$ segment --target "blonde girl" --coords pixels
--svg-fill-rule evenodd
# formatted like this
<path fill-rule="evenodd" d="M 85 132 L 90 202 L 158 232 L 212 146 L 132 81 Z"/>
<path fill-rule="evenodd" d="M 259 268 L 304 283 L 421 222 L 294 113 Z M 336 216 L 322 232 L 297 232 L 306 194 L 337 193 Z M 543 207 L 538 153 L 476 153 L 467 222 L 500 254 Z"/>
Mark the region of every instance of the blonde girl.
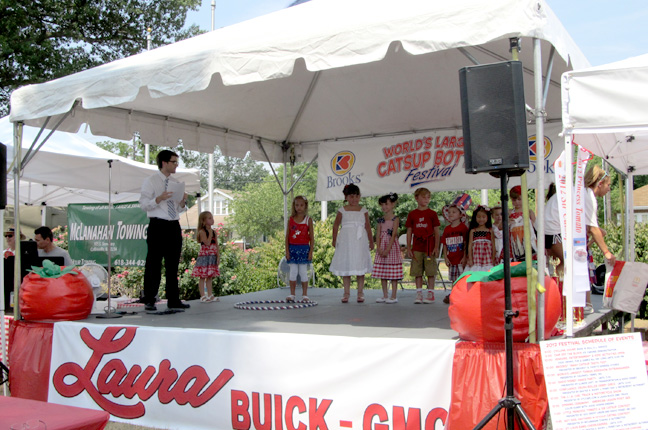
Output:
<path fill-rule="evenodd" d="M 367 209 L 359 205 L 361 196 L 359 187 L 354 184 L 347 184 L 343 189 L 346 205 L 339 209 L 334 222 L 332 234 L 332 245 L 336 249 L 329 269 L 336 276 L 342 276 L 344 291 L 341 303 L 349 303 L 351 276 L 357 276 L 357 303 L 363 303 L 365 299 L 363 291 L 365 274 L 372 272 L 372 265 L 370 252 L 374 245 Z"/>
<path fill-rule="evenodd" d="M 290 294 L 286 299 L 287 302 L 294 302 L 295 298 L 297 279 L 298 275 L 300 277 L 302 286 L 302 301 L 309 302 L 310 300 L 307 295 L 308 283 L 308 267 L 312 261 L 314 242 L 313 224 L 312 220 L 308 215 L 308 200 L 303 196 L 298 196 L 293 199 L 292 206 L 292 212 L 286 232 L 285 247 L 285 256 L 290 268 L 289 276 Z"/>
<path fill-rule="evenodd" d="M 199 214 L 196 238 L 201 247 L 191 276 L 199 278 L 199 291 L 201 295 L 200 301 L 204 304 L 220 300 L 213 295 L 212 284 L 213 278 L 220 275 L 218 266 L 219 262 L 219 247 L 216 233 L 212 227 L 214 223 L 213 215 L 209 211 L 205 211 Z"/>

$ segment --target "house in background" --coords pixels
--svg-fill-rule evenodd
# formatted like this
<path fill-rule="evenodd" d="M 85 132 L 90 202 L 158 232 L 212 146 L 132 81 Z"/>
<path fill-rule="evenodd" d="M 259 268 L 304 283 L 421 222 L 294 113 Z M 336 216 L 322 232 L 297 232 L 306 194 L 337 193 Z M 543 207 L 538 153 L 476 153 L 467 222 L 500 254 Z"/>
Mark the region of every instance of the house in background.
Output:
<path fill-rule="evenodd" d="M 214 217 L 214 225 L 217 226 L 220 222 L 224 225 L 228 224 L 227 217 L 232 214 L 230 207 L 234 198 L 231 190 L 214 189 L 214 197 L 213 195 L 214 206 L 211 210 Z M 194 230 L 197 228 L 198 216 L 199 216 L 198 201 L 196 204 L 180 215 L 180 220 L 181 228 L 184 230 Z M 209 199 L 208 195 L 200 197 L 200 211 L 205 211 L 209 210 Z"/>
<path fill-rule="evenodd" d="M 644 223 L 648 222 L 648 185 L 633 190 L 634 214 L 636 223 Z"/>

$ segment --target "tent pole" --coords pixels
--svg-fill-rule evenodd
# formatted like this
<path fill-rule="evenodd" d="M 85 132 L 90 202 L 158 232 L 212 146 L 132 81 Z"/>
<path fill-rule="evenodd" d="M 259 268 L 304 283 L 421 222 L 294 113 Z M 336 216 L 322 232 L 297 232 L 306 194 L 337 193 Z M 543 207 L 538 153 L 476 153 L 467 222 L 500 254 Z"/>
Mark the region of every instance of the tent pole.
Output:
<path fill-rule="evenodd" d="M 287 151 L 284 145 L 283 152 L 283 187 L 282 192 L 283 190 L 283 207 L 284 223 L 284 227 L 283 231 L 285 232 L 287 228 L 288 224 L 287 198 L 287 161 L 286 163 Z"/>
<path fill-rule="evenodd" d="M 318 154 L 316 154 L 306 168 L 299 177 L 298 177 L 287 191 L 288 194 L 288 192 L 292 192 L 294 187 L 300 182 L 307 172 L 317 159 L 318 158 Z"/>
<path fill-rule="evenodd" d="M 542 110 L 546 107 L 547 100 L 549 87 L 551 83 L 551 75 L 553 68 L 553 64 L 556 50 L 554 46 L 552 45 L 550 50 L 549 57 L 547 64 L 547 68 L 546 79 L 544 85 L 542 101 Z"/>
<path fill-rule="evenodd" d="M 635 255 L 634 251 L 635 247 L 635 227 L 634 210 L 633 189 L 634 167 L 630 166 L 625 179 L 626 185 L 626 208 L 627 206 L 626 215 L 626 245 L 624 248 L 624 261 L 635 262 Z"/>
<path fill-rule="evenodd" d="M 574 180 L 573 168 L 574 154 L 571 134 L 565 134 L 565 179 L 566 183 L 565 192 L 566 203 L 565 208 L 567 221 L 565 238 L 563 238 L 564 264 L 563 293 L 566 303 L 566 329 L 565 333 L 566 337 L 573 337 L 573 275 L 574 269 L 573 265 L 574 231 L 574 209 L 573 194 Z"/>
<path fill-rule="evenodd" d="M 107 301 L 107 306 L 104 314 L 97 315 L 97 318 L 107 319 L 116 318 L 120 318 L 123 316 L 112 312 L 111 293 L 111 273 L 112 267 L 111 263 L 112 255 L 111 251 L 112 241 L 112 223 L 111 219 L 112 205 L 112 164 L 115 160 L 111 160 L 107 160 L 109 177 L 108 178 L 108 186 L 109 190 L 108 195 L 108 220 L 107 224 L 108 229 L 107 252 L 107 271 L 108 275 L 107 280 L 107 290 L 108 294 Z"/>
<path fill-rule="evenodd" d="M 536 170 L 537 174 L 536 191 L 536 203 L 537 257 L 537 283 L 541 286 L 540 291 L 544 291 L 545 281 L 545 277 L 546 257 L 544 252 L 545 246 L 544 226 L 545 208 L 544 201 L 545 177 L 544 119 L 545 115 L 544 106 L 542 74 L 542 62 L 541 43 L 540 39 L 533 38 L 534 60 L 535 107 L 536 149 Z M 538 292 L 537 307 L 537 340 L 540 341 L 544 340 L 545 315 L 545 297 L 544 293 Z M 551 74 L 547 74 L 547 81 L 548 83 Z"/>
<path fill-rule="evenodd" d="M 20 184 L 20 177 L 22 154 L 23 122 L 14 123 L 14 202 L 14 225 L 15 237 L 19 239 L 20 231 L 20 213 L 19 206 L 20 198 L 19 194 Z M 21 318 L 18 299 L 19 289 L 22 280 L 21 263 L 21 257 L 20 241 L 16 239 L 15 244 L 14 277 L 14 294 L 13 298 L 14 312 L 14 320 L 18 320 Z"/>
<path fill-rule="evenodd" d="M 281 189 L 282 193 L 285 193 L 285 187 L 279 179 L 277 174 L 268 156 L 266 151 L 262 144 L 260 139 L 256 142 L 263 153 L 277 183 Z"/>
<path fill-rule="evenodd" d="M 27 153 L 24 158 L 21 162 L 21 170 L 24 169 L 29 162 L 46 142 L 65 120 L 75 109 L 78 104 L 78 101 L 75 101 L 72 106 L 70 110 L 64 114 L 43 140 L 34 151 L 33 149 L 39 137 L 46 125 L 49 121 L 50 117 L 48 117 L 45 123 L 42 127 L 36 139 L 31 145 Z"/>
<path fill-rule="evenodd" d="M 624 249 L 624 257 L 625 261 L 634 262 L 635 260 L 635 255 L 634 251 L 635 247 L 634 234 L 634 212 L 633 187 L 634 167 L 630 166 L 625 179 L 626 185 L 626 224 L 625 233 L 626 237 Z M 635 332 L 635 314 L 631 312 L 631 332 Z"/>
<path fill-rule="evenodd" d="M 521 191 L 524 227 L 524 243 L 526 267 L 527 289 L 527 299 L 529 327 L 528 333 L 529 335 L 529 342 L 536 343 L 537 322 L 536 317 L 536 298 L 535 294 L 536 288 L 536 284 L 533 273 L 533 260 L 530 229 L 534 227 L 530 223 L 530 212 L 528 196 L 527 175 L 526 169 L 521 176 Z M 511 55 L 513 61 L 519 61 L 520 39 L 515 37 L 509 39 Z M 527 111 L 531 110 L 527 104 Z"/>

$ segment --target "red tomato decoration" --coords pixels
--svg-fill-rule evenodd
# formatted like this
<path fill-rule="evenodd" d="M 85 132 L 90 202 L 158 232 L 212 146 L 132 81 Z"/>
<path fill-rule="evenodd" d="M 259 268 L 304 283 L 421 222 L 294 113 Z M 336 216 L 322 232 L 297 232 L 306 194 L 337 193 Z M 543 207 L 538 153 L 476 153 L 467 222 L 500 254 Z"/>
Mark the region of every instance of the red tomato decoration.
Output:
<path fill-rule="evenodd" d="M 45 278 L 35 273 L 30 273 L 24 278 L 20 288 L 19 298 L 22 317 L 26 320 L 55 320 L 60 321 L 79 320 L 87 318 L 91 311 L 94 303 L 94 296 L 91 286 L 83 274 L 75 270 L 75 274 L 66 274 L 57 278 Z"/>
<path fill-rule="evenodd" d="M 482 282 L 466 283 L 467 276 L 457 282 L 453 287 L 451 295 L 451 304 L 448 310 L 452 329 L 458 332 L 461 340 L 493 342 L 505 342 L 504 317 L 505 302 L 504 293 L 504 280 Z M 527 277 L 512 277 L 511 282 L 511 302 L 513 311 L 519 311 L 519 316 L 513 319 L 513 340 L 517 342 L 523 342 L 528 336 Z M 545 276 L 545 339 L 549 338 L 561 314 L 561 300 L 560 293 L 556 284 L 550 277 Z"/>

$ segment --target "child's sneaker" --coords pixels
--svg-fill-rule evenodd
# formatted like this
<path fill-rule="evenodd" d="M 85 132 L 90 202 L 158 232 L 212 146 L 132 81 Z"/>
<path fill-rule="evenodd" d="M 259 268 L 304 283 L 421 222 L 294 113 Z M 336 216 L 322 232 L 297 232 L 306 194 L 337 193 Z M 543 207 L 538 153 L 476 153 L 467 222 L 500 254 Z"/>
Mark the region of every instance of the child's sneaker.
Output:
<path fill-rule="evenodd" d="M 383 297 L 380 297 L 376 299 L 376 303 L 386 303 L 387 301 L 387 299 Z"/>
<path fill-rule="evenodd" d="M 414 302 L 414 304 L 422 304 L 423 302 L 423 298 L 422 291 L 419 289 L 417 289 L 416 298 Z"/>
<path fill-rule="evenodd" d="M 385 303 L 389 304 L 393 304 L 398 303 L 398 299 L 396 298 L 390 298 L 385 301 Z"/>
<path fill-rule="evenodd" d="M 423 301 L 423 303 L 427 304 L 434 303 L 435 300 L 434 293 L 432 290 L 428 290 L 427 296 Z"/>

